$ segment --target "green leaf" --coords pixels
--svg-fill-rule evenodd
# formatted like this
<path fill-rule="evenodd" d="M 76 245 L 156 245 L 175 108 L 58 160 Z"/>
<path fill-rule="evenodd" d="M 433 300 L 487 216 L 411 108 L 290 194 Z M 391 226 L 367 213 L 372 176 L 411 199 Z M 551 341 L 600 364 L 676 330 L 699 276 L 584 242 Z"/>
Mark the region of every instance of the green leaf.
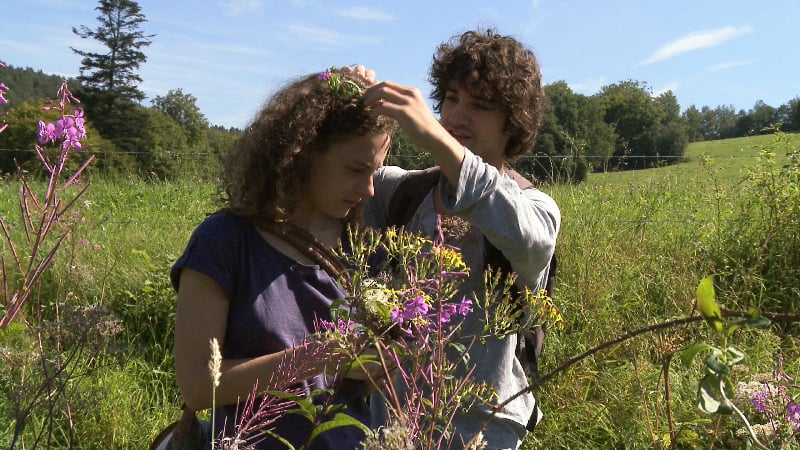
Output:
<path fill-rule="evenodd" d="M 745 324 L 750 327 L 759 328 L 763 328 L 767 327 L 771 324 L 771 320 L 761 315 L 759 311 L 755 308 L 751 307 L 748 311 L 748 314 L 745 319 Z"/>
<path fill-rule="evenodd" d="M 707 367 L 715 374 L 724 375 L 730 373 L 730 369 L 729 365 L 724 362 L 720 360 L 721 352 L 716 351 L 706 357 L 704 361 Z"/>
<path fill-rule="evenodd" d="M 0 328 L 0 340 L 10 339 L 9 341 L 24 332 L 27 328 L 24 323 L 18 322 L 12 322 L 7 324 L 4 328 Z"/>
<path fill-rule="evenodd" d="M 289 413 L 298 414 L 306 418 L 310 421 L 313 421 L 315 414 L 316 416 L 317 408 L 308 397 L 300 396 L 283 391 L 271 390 L 266 392 L 266 394 L 294 402 L 299 407 L 286 411 Z"/>
<path fill-rule="evenodd" d="M 720 308 L 715 299 L 715 295 L 712 277 L 704 277 L 700 282 L 696 290 L 697 304 L 701 314 L 707 322 L 715 331 L 720 332 L 723 330 L 723 322 Z"/>
<path fill-rule="evenodd" d="M 740 362 L 745 358 L 745 354 L 743 352 L 732 346 L 730 346 L 725 349 L 725 355 L 727 362 L 727 366 L 732 366 Z"/>
<path fill-rule="evenodd" d="M 733 411 L 727 400 L 722 394 L 720 388 L 720 382 L 719 378 L 712 374 L 707 374 L 700 382 L 698 386 L 697 399 L 698 407 L 704 412 L 710 414 L 729 414 Z"/>
<path fill-rule="evenodd" d="M 309 444 L 321 433 L 338 427 L 347 426 L 354 426 L 362 430 L 367 436 L 370 432 L 369 428 L 361 422 L 354 418 L 344 413 L 337 413 L 332 420 L 323 422 L 314 428 L 309 438 Z"/>
<path fill-rule="evenodd" d="M 706 343 L 700 342 L 680 352 L 679 358 L 684 367 L 689 368 L 692 364 L 695 357 L 699 352 L 706 350 L 712 350 L 716 348 Z"/>

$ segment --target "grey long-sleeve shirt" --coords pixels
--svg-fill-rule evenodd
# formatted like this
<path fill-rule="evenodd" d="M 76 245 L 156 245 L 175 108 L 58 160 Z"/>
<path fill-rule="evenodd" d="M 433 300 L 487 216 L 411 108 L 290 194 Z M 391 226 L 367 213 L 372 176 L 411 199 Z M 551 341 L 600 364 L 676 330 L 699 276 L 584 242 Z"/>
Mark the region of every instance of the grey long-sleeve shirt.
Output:
<path fill-rule="evenodd" d="M 518 277 L 517 283 L 536 290 L 544 288 L 561 220 L 559 208 L 551 197 L 537 189 L 520 189 L 517 183 L 467 149 L 456 186 L 452 186 L 443 176 L 438 185 L 441 204 L 447 213 L 457 216 L 471 224 L 470 232 L 459 242 L 451 243 L 461 249 L 465 261 L 470 268 L 470 275 L 461 287 L 459 295 L 465 294 L 472 298 L 483 293 L 484 244 L 483 235 L 507 258 Z M 470 363 L 476 365 L 472 376 L 477 382 L 485 381 L 497 391 L 499 403 L 528 386 L 522 366 L 515 356 L 518 336 L 510 335 L 503 339 L 489 339 L 485 345 L 477 342 L 470 348 Z M 505 407 L 483 433 L 489 444 L 486 448 L 514 448 L 513 439 L 524 437 L 526 424 L 536 405 L 532 394 L 519 397 Z M 366 203 L 364 214 L 368 225 L 381 229 L 386 228 L 388 207 L 392 194 L 408 172 L 398 167 L 388 166 L 379 169 L 374 176 L 375 196 Z M 422 202 L 406 226 L 407 230 L 433 238 L 436 231 L 436 213 L 432 190 Z M 469 439 L 492 409 L 483 406 L 455 418 L 454 428 L 465 439 Z M 474 312 L 463 324 L 463 333 L 477 332 L 481 327 L 477 316 Z M 508 420 L 515 422 L 516 426 L 509 427 Z"/>

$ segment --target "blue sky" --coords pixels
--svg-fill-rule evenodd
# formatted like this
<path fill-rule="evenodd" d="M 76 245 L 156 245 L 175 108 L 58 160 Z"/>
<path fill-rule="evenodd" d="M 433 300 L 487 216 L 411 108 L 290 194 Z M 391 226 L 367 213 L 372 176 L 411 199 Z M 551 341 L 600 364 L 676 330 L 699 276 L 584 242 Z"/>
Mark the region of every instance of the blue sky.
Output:
<path fill-rule="evenodd" d="M 629 79 L 645 82 L 655 94 L 671 88 L 682 107 L 728 105 L 749 111 L 759 99 L 775 108 L 800 95 L 800 60 L 797 56 L 796 29 L 800 20 L 800 3 L 796 0 L 764 0 L 757 2 L 733 0 L 467 0 L 454 1 L 416 0 L 374 1 L 297 0 L 139 0 L 146 21 L 141 30 L 156 37 L 144 51 L 149 58 L 139 71 L 148 107 L 153 98 L 175 88 L 196 96 L 198 107 L 213 125 L 243 128 L 271 91 L 294 77 L 333 66 L 362 63 L 377 70 L 378 78 L 413 85 L 428 93 L 427 72 L 435 45 L 464 30 L 490 26 L 523 42 L 539 56 L 545 84 L 563 80 L 576 92 L 592 96 L 604 86 Z M 69 49 L 99 50 L 95 42 L 74 36 L 71 27 L 98 27 L 96 0 L 9 0 L 0 5 L 0 61 L 18 67 L 30 67 L 61 76 L 77 77 L 81 59 Z"/>

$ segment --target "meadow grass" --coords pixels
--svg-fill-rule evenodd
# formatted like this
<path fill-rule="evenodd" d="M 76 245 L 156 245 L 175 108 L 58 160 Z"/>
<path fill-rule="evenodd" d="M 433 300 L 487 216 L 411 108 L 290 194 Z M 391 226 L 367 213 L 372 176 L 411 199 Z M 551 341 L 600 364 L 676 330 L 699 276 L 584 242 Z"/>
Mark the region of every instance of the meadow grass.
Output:
<path fill-rule="evenodd" d="M 714 273 L 713 261 L 707 258 L 722 223 L 733 220 L 749 168 L 760 165 L 759 150 L 772 141 L 771 135 L 691 144 L 685 162 L 660 168 L 623 172 L 590 174 L 586 183 L 577 186 L 561 185 L 547 189 L 561 207 L 563 224 L 557 247 L 559 270 L 555 299 L 565 317 L 566 330 L 549 334 L 545 344 L 542 373 L 546 373 L 571 356 L 634 329 L 673 318 L 688 316 L 693 312 L 697 282 L 705 275 Z M 675 352 L 705 338 L 706 332 L 702 322 L 661 333 L 643 336 L 620 344 L 577 364 L 566 373 L 541 387 L 540 396 L 546 416 L 538 431 L 526 441 L 526 448 L 665 448 L 669 446 L 664 369 L 669 366 L 670 407 L 674 422 L 683 430 L 682 443 L 675 448 L 706 448 L 729 438 L 733 418 L 702 415 L 694 405 L 699 371 L 682 369 L 672 361 Z M 781 339 L 769 331 L 753 331 L 737 337 L 737 344 L 747 348 L 747 366 L 752 373 L 772 371 L 775 355 L 783 351 L 797 360 L 797 340 Z M 785 155 L 778 155 L 777 164 L 786 163 Z M 734 301 L 723 296 L 721 303 Z M 789 139 L 800 142 L 796 134 Z"/>
<path fill-rule="evenodd" d="M 628 331 L 665 320 L 692 315 L 698 280 L 715 271 L 714 243 L 738 210 L 748 168 L 759 164 L 759 149 L 771 142 L 771 135 L 690 144 L 684 163 L 638 171 L 590 174 L 585 184 L 544 187 L 560 205 L 563 221 L 557 247 L 559 266 L 554 298 L 564 317 L 565 330 L 548 332 L 540 370 L 543 375 L 571 357 Z M 168 278 L 169 267 L 184 248 L 193 228 L 216 208 L 214 183 L 207 181 L 146 182 L 133 178 L 126 180 L 95 180 L 76 208 L 72 235 L 42 282 L 41 297 L 54 303 L 107 304 L 125 328 L 79 385 L 88 406 L 71 435 L 63 425 L 61 442 L 77 442 L 79 448 L 144 448 L 159 429 L 178 417 L 180 401 L 172 372 L 172 342 L 175 296 Z M 647 334 L 612 347 L 583 360 L 542 385 L 538 392 L 546 418 L 524 444 L 524 449 L 553 448 L 665 448 L 669 447 L 669 417 L 681 431 L 679 448 L 705 448 L 731 441 L 736 419 L 702 415 L 695 406 L 695 394 L 702 367 L 680 368 L 674 361 L 675 352 L 709 336 L 700 321 L 677 329 Z M 784 354 L 797 380 L 798 340 L 768 329 L 737 334 L 735 344 L 745 350 L 747 370 L 741 376 L 773 370 L 775 354 Z M 10 179 L 0 183 L 1 212 L 13 225 L 17 185 Z M 10 418 L 12 407 L 8 375 L 0 375 L 0 411 Z M 0 427 L 0 444 L 9 440 L 11 428 Z M 722 293 L 719 301 L 733 305 L 737 300 Z M 789 136 L 797 144 L 800 135 Z"/>

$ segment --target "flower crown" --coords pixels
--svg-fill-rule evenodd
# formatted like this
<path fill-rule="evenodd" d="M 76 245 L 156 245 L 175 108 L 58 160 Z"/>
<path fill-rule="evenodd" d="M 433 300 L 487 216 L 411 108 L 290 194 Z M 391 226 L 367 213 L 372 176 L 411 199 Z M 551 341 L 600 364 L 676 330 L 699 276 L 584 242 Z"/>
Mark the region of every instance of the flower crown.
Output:
<path fill-rule="evenodd" d="M 340 74 L 332 72 L 336 68 L 329 68 L 317 75 L 320 80 L 327 81 L 330 92 L 335 95 L 348 94 L 359 96 L 362 94 L 362 90 L 355 82 L 345 79 Z"/>

